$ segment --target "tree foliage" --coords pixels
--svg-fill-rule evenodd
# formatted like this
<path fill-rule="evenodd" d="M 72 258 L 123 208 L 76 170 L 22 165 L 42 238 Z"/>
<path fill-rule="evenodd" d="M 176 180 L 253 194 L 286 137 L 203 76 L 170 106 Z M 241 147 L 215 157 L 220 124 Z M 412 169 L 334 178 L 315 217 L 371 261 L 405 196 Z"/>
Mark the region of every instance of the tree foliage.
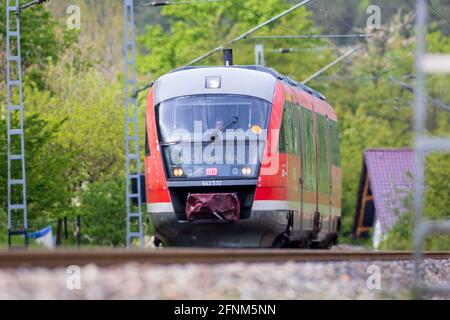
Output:
<path fill-rule="evenodd" d="M 264 6 L 257 0 L 242 1 L 236 0 L 232 0 L 221 3 L 213 4 L 200 4 L 184 7 L 182 11 L 178 6 L 170 6 L 162 10 L 161 14 L 171 22 L 169 31 L 161 26 L 149 26 L 147 32 L 139 38 L 145 54 L 140 57 L 138 68 L 143 73 L 155 77 L 187 63 L 214 48 L 227 42 L 253 27 L 286 10 L 290 6 L 285 1 L 275 0 L 265 1 Z M 309 12 L 302 7 L 290 15 L 282 19 L 282 22 L 270 25 L 258 32 L 258 35 L 273 34 L 281 34 L 287 31 L 294 34 L 311 33 L 316 30 L 309 19 Z M 254 42 L 245 40 L 235 45 L 235 64 L 254 64 Z M 290 68 L 299 58 L 292 60 L 273 56 L 273 60 L 285 61 L 285 72 L 306 75 L 310 69 L 309 63 L 297 64 L 298 69 Z M 222 59 L 219 53 L 199 63 L 204 65 L 215 64 L 222 64 Z M 307 59 L 312 57 L 302 57 L 304 62 Z M 271 44 L 276 45 L 280 43 L 275 41 Z"/>

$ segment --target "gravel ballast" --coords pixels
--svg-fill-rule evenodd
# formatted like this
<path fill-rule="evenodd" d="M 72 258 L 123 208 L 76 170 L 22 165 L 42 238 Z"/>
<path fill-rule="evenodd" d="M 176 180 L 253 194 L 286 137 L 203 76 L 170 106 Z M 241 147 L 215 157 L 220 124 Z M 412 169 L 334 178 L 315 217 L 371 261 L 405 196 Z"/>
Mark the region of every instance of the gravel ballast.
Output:
<path fill-rule="evenodd" d="M 69 274 L 67 269 L 10 269 L 0 270 L 0 299 L 196 299 L 200 300 L 215 299 L 390 299 L 409 299 L 414 270 L 412 261 L 353 262 L 261 264 L 245 264 L 239 263 L 212 265 L 196 265 L 192 264 L 163 266 L 130 264 L 116 267 L 102 268 L 92 265 L 80 268 L 81 289 L 77 289 L 77 273 Z M 422 265 L 424 281 L 429 284 L 450 286 L 450 260 L 438 260 L 426 259 Z M 376 281 L 378 272 L 380 281 Z"/>

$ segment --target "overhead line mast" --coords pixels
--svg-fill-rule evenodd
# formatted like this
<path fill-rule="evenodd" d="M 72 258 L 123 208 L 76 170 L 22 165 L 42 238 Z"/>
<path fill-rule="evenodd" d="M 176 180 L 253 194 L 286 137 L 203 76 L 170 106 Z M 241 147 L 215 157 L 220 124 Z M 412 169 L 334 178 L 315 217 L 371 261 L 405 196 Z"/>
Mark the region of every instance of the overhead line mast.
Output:
<path fill-rule="evenodd" d="M 20 7 L 20 0 L 14 0 L 12 5 L 11 0 L 7 0 L 6 13 L 6 29 L 7 91 L 7 139 L 8 149 L 7 153 L 8 181 L 7 191 L 8 209 L 8 244 L 11 249 L 12 245 L 12 236 L 24 236 L 24 242 L 26 248 L 29 244 L 28 225 L 26 174 L 24 127 L 23 89 L 22 76 L 21 53 L 20 15 L 23 10 L 47 1 L 49 0 L 35 0 Z M 12 225 L 18 212 L 22 213 L 22 222 L 20 227 Z M 20 169 L 21 173 L 20 177 L 13 177 L 13 167 Z M 14 147 L 15 144 L 20 144 L 20 148 Z M 15 119 L 18 123 L 12 124 Z"/>
<path fill-rule="evenodd" d="M 137 87 L 136 82 L 136 58 L 135 35 L 134 4 L 134 0 L 124 0 L 124 25 L 125 33 L 124 38 L 125 60 L 125 127 L 126 149 L 126 242 L 127 248 L 131 247 L 133 239 L 139 239 L 140 247 L 144 247 L 144 237 L 142 213 L 141 182 L 141 176 L 140 147 L 139 142 L 138 119 Z M 136 183 L 137 188 L 133 191 L 132 189 L 133 179 Z"/>

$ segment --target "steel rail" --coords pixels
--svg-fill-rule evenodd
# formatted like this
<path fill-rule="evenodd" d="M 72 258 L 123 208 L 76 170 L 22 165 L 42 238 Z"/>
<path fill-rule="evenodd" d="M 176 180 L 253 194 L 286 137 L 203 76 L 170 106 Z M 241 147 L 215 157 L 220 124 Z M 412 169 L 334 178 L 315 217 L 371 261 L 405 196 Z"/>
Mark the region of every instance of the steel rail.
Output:
<path fill-rule="evenodd" d="M 0 251 L 0 268 L 18 268 L 45 267 L 49 268 L 66 267 L 73 265 L 82 266 L 93 264 L 100 266 L 112 266 L 130 263 L 149 264 L 185 264 L 192 263 L 213 264 L 238 262 L 247 263 L 272 263 L 295 262 L 360 261 L 380 261 L 413 260 L 413 253 L 406 251 L 347 251 L 333 250 L 329 251 L 323 250 L 269 249 L 176 249 L 169 248 L 165 249 L 153 249 L 132 251 L 117 249 L 102 250 L 98 249 L 41 251 L 42 250 L 14 251 Z M 424 257 L 436 259 L 450 259 L 450 251 L 445 252 L 430 252 L 424 253 Z"/>

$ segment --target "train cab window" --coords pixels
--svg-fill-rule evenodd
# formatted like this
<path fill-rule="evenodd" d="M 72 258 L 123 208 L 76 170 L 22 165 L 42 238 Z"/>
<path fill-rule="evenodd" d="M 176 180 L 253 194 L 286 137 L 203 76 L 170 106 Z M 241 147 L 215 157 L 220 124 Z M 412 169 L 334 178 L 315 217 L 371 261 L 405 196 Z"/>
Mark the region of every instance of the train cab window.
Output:
<path fill-rule="evenodd" d="M 271 103 L 261 99 L 253 97 L 236 95 L 220 95 L 198 95 L 181 97 L 165 101 L 156 106 L 157 129 L 164 159 L 168 179 L 202 179 L 206 176 L 236 179 L 244 179 L 253 178 L 258 175 L 266 141 Z M 206 166 L 214 165 L 214 170 L 208 172 Z"/>
<path fill-rule="evenodd" d="M 261 132 L 268 127 L 268 114 L 271 104 L 263 100 L 253 97 L 230 95 L 198 95 L 177 98 L 166 101 L 157 106 L 157 113 L 160 137 L 161 142 L 169 142 L 175 139 L 174 135 L 179 135 L 182 130 L 190 134 L 194 133 L 194 129 L 201 129 L 201 135 L 208 130 L 223 129 L 222 131 L 229 130 L 239 130 L 255 132 Z"/>
<path fill-rule="evenodd" d="M 151 155 L 148 136 L 147 126 L 145 126 L 145 156 L 147 156 L 147 157 Z"/>

